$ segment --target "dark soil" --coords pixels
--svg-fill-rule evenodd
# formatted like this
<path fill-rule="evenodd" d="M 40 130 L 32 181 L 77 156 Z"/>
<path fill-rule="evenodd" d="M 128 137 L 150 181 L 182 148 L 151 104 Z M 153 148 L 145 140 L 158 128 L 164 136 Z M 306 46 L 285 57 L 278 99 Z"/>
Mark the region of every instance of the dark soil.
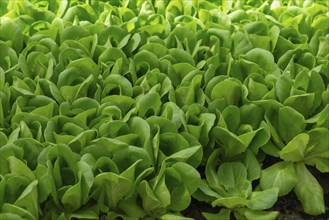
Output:
<path fill-rule="evenodd" d="M 205 202 L 201 202 L 195 199 L 192 199 L 191 203 L 188 209 L 187 209 L 182 212 L 183 216 L 193 218 L 196 220 L 201 220 L 206 219 L 202 216 L 202 212 L 217 213 L 219 212 L 220 208 L 218 207 L 213 208 L 211 205 Z"/>

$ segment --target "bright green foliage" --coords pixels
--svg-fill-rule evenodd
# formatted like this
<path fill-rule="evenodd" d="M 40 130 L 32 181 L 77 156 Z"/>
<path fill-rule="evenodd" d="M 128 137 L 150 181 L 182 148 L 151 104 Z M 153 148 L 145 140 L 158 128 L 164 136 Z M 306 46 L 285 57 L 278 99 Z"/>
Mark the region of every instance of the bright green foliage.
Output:
<path fill-rule="evenodd" d="M 274 219 L 280 214 L 276 211 L 269 211 L 280 196 L 295 193 L 307 214 L 318 215 L 325 212 L 323 189 L 306 165 L 313 166 L 321 172 L 329 172 L 329 30 L 328 1 L 268 0 L 108 0 L 0 0 L 0 219 L 56 219 L 60 220 L 79 219 L 191 219 L 182 214 L 194 198 L 222 208 L 218 213 L 202 213 L 206 219 L 229 219 L 232 212 L 237 219 Z"/>

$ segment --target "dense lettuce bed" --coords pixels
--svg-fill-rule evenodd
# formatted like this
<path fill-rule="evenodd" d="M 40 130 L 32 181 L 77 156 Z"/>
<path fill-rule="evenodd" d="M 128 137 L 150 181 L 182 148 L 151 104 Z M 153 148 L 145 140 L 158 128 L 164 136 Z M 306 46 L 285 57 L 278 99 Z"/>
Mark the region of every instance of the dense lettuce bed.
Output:
<path fill-rule="evenodd" d="M 328 2 L 322 1 L 195 0 L 113 0 L 109 1 L 83 0 L 1 0 L 0 5 L 0 193 L 0 219 L 28 220 L 47 219 L 165 219 L 190 219 L 180 214 L 191 205 L 191 198 L 206 202 L 211 206 L 221 208 L 219 213 L 202 213 L 206 219 L 229 219 L 232 212 L 237 219 L 275 219 L 279 214 L 278 210 L 270 209 L 280 197 L 295 192 L 306 214 L 317 215 L 325 212 L 323 188 L 309 170 L 312 165 L 322 173 L 329 172 L 329 96 L 328 81 L 329 31 Z"/>

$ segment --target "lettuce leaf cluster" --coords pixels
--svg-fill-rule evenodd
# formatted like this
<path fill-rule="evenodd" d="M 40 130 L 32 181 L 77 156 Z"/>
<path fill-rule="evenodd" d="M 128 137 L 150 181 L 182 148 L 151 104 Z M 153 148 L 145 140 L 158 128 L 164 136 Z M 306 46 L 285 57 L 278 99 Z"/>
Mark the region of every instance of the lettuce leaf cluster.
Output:
<path fill-rule="evenodd" d="M 206 219 L 229 219 L 232 212 L 237 219 L 274 219 L 279 215 L 279 211 L 265 211 L 272 207 L 280 196 L 295 192 L 306 214 L 317 215 L 325 212 L 323 188 L 309 170 L 308 166 L 313 166 L 322 173 L 329 172 L 329 22 L 328 1 L 264 0 L 260 1 L 224 0 L 220 1 L 192 0 L 85 0 L 56 0 L 52 1 L 34 0 L 2 0 L 0 7 L 0 219 L 56 219 L 60 220 L 77 219 L 191 219 L 180 214 L 189 207 L 192 198 L 220 207 L 220 213 L 202 213 Z M 278 161 L 271 165 L 266 161 Z"/>

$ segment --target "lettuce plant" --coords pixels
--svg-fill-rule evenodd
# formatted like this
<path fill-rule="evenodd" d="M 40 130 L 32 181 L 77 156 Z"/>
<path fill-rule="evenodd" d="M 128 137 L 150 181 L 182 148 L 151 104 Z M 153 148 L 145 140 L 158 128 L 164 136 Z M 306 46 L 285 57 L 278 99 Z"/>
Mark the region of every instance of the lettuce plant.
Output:
<path fill-rule="evenodd" d="M 275 219 L 280 215 L 275 204 L 281 197 L 294 192 L 307 215 L 320 215 L 326 212 L 323 188 L 310 166 L 322 173 L 329 173 L 329 120 L 328 58 L 329 32 L 328 3 L 324 1 L 264 0 L 258 1 L 222 0 L 137 0 L 50 0 L 2 0 L 0 4 L 0 219 L 56 219 L 60 220 L 83 219 L 192 219 L 183 215 L 195 198 L 221 210 L 217 213 L 203 212 L 205 219 L 229 219 L 232 213 L 237 219 Z"/>
<path fill-rule="evenodd" d="M 229 219 L 232 211 L 237 219 L 241 218 L 252 219 L 258 218 L 261 219 L 274 219 L 279 213 L 274 211 L 270 212 L 262 211 L 271 208 L 276 201 L 279 193 L 279 188 L 275 186 L 261 191 L 257 190 L 252 191 L 252 181 L 259 178 L 261 170 L 256 158 L 251 151 L 247 151 L 243 162 L 223 162 L 217 169 L 217 158 L 223 152 L 219 149 L 216 149 L 210 157 L 207 163 L 205 172 L 206 178 L 201 184 L 198 191 L 193 195 L 199 200 L 208 202 L 215 206 L 219 206 L 223 207 L 218 214 L 204 213 L 203 214 L 206 219 Z"/>

